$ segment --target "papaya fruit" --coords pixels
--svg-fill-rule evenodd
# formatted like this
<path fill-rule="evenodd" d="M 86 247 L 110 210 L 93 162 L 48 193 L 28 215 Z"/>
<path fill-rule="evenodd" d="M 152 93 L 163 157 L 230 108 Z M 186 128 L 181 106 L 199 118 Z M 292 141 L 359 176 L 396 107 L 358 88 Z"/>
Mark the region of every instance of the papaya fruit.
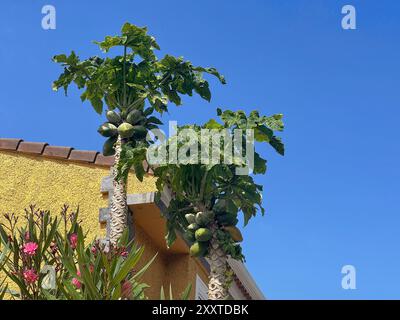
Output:
<path fill-rule="evenodd" d="M 225 199 L 221 199 L 219 200 L 215 203 L 213 207 L 213 211 L 217 213 L 224 212 L 226 208 L 226 201 Z"/>
<path fill-rule="evenodd" d="M 221 214 L 217 215 L 217 221 L 222 225 L 226 226 L 231 225 L 235 225 L 238 223 L 237 214 L 229 213 L 223 213 L 225 214 Z"/>
<path fill-rule="evenodd" d="M 118 133 L 120 134 L 121 138 L 128 138 L 132 137 L 132 136 L 134 132 L 134 127 L 130 124 L 126 122 L 123 122 L 118 128 Z"/>
<path fill-rule="evenodd" d="M 131 124 L 134 125 L 138 123 L 139 122 L 144 119 L 144 118 L 141 111 L 136 109 L 128 113 L 127 118 L 126 116 L 126 121 Z"/>
<path fill-rule="evenodd" d="M 237 213 L 238 209 L 238 207 L 237 207 L 232 199 L 220 199 L 214 204 L 213 209 L 213 210 L 217 215 L 221 213 L 228 212 Z"/>
<path fill-rule="evenodd" d="M 208 242 L 195 242 L 190 248 L 190 255 L 196 257 L 205 256 L 206 253 L 208 248 Z"/>
<path fill-rule="evenodd" d="M 147 130 L 144 126 L 140 125 L 137 125 L 133 126 L 133 137 L 137 139 L 141 139 L 145 138 L 147 134 Z"/>
<path fill-rule="evenodd" d="M 106 117 L 110 123 L 111 123 L 116 126 L 120 124 L 122 121 L 121 117 L 120 116 L 117 112 L 109 110 L 109 111 L 106 112 Z"/>
<path fill-rule="evenodd" d="M 200 226 L 195 223 L 193 223 L 191 224 L 186 228 L 190 231 L 194 231 L 193 232 L 197 230 L 199 227 Z"/>
<path fill-rule="evenodd" d="M 195 239 L 198 241 L 202 242 L 209 241 L 212 237 L 212 233 L 210 229 L 204 228 L 200 228 L 195 231 Z"/>
<path fill-rule="evenodd" d="M 212 211 L 207 211 L 205 212 L 204 213 L 205 217 L 211 222 L 215 217 L 215 213 Z"/>
<path fill-rule="evenodd" d="M 103 136 L 106 137 L 112 137 L 117 135 L 118 133 L 117 127 L 114 125 L 110 123 L 105 123 L 99 127 L 97 131 Z"/>
<path fill-rule="evenodd" d="M 186 231 L 183 235 L 184 239 L 190 243 L 195 241 L 196 240 L 195 238 L 195 234 L 193 232 L 188 230 L 189 231 Z"/>
<path fill-rule="evenodd" d="M 211 215 L 205 212 L 198 212 L 196 215 L 195 222 L 200 226 L 205 226 L 209 224 L 212 220 Z"/>
<path fill-rule="evenodd" d="M 195 215 L 193 214 L 187 214 L 186 213 L 185 218 L 189 224 L 191 224 L 196 222 L 195 217 Z"/>
<path fill-rule="evenodd" d="M 235 242 L 241 242 L 243 241 L 243 237 L 239 229 L 235 226 L 226 226 L 225 225 L 224 230 L 227 231 Z"/>
<path fill-rule="evenodd" d="M 103 155 L 106 156 L 111 156 L 115 154 L 114 144 L 116 143 L 117 139 L 116 135 L 115 137 L 112 137 L 106 140 L 103 146 Z"/>

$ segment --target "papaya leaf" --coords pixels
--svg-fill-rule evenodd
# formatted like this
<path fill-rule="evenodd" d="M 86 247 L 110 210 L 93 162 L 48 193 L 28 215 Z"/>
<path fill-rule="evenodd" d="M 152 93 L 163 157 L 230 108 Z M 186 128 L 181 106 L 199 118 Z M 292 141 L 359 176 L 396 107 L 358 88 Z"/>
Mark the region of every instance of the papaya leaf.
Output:
<path fill-rule="evenodd" d="M 97 97 L 93 97 L 95 98 L 90 99 L 90 101 L 92 105 L 96 112 L 96 113 L 101 114 L 102 114 L 103 108 L 103 101 Z"/>
<path fill-rule="evenodd" d="M 258 126 L 260 127 L 256 127 L 254 131 L 254 137 L 256 141 L 261 142 L 268 142 L 272 139 L 273 135 L 273 131 L 267 127 L 265 126 Z"/>
<path fill-rule="evenodd" d="M 158 125 L 162 125 L 163 124 L 162 121 L 157 118 L 157 117 L 152 116 L 148 118 L 147 121 L 149 123 L 153 123 Z"/>
<path fill-rule="evenodd" d="M 267 161 L 260 156 L 257 152 L 254 152 L 254 171 L 253 169 L 254 174 L 265 174 L 265 173 L 267 169 L 267 164 L 266 166 Z"/>
<path fill-rule="evenodd" d="M 285 152 L 284 145 L 279 137 L 273 136 L 269 142 L 272 147 L 281 155 L 283 156 Z"/>
<path fill-rule="evenodd" d="M 282 119 L 283 115 L 281 114 L 277 114 L 269 117 L 264 117 L 263 122 L 266 125 L 272 130 L 277 131 L 283 131 L 284 127 L 284 125 Z"/>

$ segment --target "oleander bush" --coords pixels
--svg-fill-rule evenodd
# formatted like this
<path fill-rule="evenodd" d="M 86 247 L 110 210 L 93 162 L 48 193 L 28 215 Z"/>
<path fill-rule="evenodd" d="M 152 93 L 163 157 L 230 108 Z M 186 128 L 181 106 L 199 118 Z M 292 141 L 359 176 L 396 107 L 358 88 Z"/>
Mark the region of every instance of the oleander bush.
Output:
<path fill-rule="evenodd" d="M 145 289 L 149 286 L 141 282 L 141 277 L 155 258 L 151 259 L 141 270 L 133 270 L 142 257 L 144 247 L 139 247 L 128 240 L 127 231 L 123 234 L 116 246 L 97 240 L 87 243 L 85 234 L 78 220 L 79 210 L 72 212 L 67 205 L 63 207 L 60 216 L 54 218 L 49 211 L 38 210 L 34 206 L 30 206 L 22 217 L 12 214 L 4 214 L 4 223 L 0 223 L 0 275 L 4 275 L 3 279 L 0 278 L 0 299 L 35 300 L 39 299 L 50 300 L 125 300 L 146 299 Z"/>

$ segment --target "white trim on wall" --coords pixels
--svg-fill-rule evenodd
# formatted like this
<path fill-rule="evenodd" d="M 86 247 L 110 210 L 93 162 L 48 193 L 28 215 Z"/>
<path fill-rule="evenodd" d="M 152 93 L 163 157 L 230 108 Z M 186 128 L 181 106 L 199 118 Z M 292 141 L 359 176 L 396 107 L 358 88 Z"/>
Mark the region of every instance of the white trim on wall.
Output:
<path fill-rule="evenodd" d="M 196 275 L 196 281 L 195 296 L 195 300 L 208 300 L 208 288 L 206 284 L 204 282 L 199 276 L 200 275 Z"/>

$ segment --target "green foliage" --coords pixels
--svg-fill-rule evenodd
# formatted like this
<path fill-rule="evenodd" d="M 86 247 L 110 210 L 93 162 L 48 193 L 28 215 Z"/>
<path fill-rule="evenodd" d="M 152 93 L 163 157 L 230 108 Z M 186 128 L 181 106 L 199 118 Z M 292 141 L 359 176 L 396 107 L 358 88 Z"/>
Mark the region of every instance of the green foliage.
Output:
<path fill-rule="evenodd" d="M 24 213 L 25 224 L 21 227 L 17 227 L 18 218 L 14 215 L 5 215 L 6 224 L 0 224 L 0 270 L 5 272 L 6 277 L 0 285 L 0 299 L 4 298 L 7 293 L 14 299 L 30 300 L 34 299 L 57 300 L 110 300 L 123 299 L 128 300 L 145 299 L 145 290 L 148 286 L 141 282 L 141 277 L 155 259 L 155 256 L 140 270 L 134 271 L 135 267 L 141 258 L 144 248 L 128 242 L 127 232 L 121 237 L 117 246 L 109 246 L 97 240 L 85 246 L 85 235 L 78 221 L 78 213 L 68 213 L 68 207 L 64 206 L 61 215 L 61 219 L 51 217 L 50 212 L 37 210 L 32 206 Z M 55 286 L 45 286 L 49 274 L 42 273 L 43 270 L 49 270 L 49 266 L 54 272 Z M 20 291 L 15 292 L 8 289 L 8 284 L 4 285 L 5 281 L 15 283 Z"/>
<path fill-rule="evenodd" d="M 255 142 L 268 143 L 280 154 L 284 155 L 284 148 L 282 143 L 275 143 L 281 139 L 275 135 L 275 131 L 283 131 L 282 115 L 262 116 L 256 111 L 251 112 L 248 116 L 242 111 L 233 112 L 229 110 L 225 111 L 218 109 L 217 111 L 222 123 L 212 119 L 202 126 L 184 126 L 177 129 L 181 130 L 187 128 L 193 129 L 198 135 L 197 141 L 201 141 L 200 136 L 202 129 L 213 129 L 217 131 L 227 130 L 233 135 L 236 129 L 243 129 L 243 153 L 233 157 L 233 164 L 225 164 L 222 151 L 220 162 L 216 164 L 201 164 L 199 159 L 193 164 L 163 164 L 153 170 L 157 179 L 157 187 L 160 193 L 167 187 L 175 196 L 168 209 L 167 218 L 167 243 L 170 247 L 176 237 L 175 230 L 184 233 L 187 240 L 191 240 L 200 227 L 217 229 L 216 236 L 225 251 L 235 259 L 243 259 L 239 242 L 243 240 L 239 230 L 235 227 L 238 222 L 238 214 L 243 213 L 245 226 L 254 215 L 260 210 L 263 215 L 265 210 L 262 206 L 262 186 L 255 183 L 252 176 L 235 174 L 238 168 L 243 168 L 248 164 L 244 153 L 246 141 L 246 129 L 253 130 Z M 266 170 L 266 160 L 255 151 L 254 156 L 254 174 L 264 174 Z M 205 255 L 205 252 L 196 241 L 192 251 L 197 255 Z M 224 146 L 221 141 L 221 151 Z"/>
<path fill-rule="evenodd" d="M 189 284 L 181 294 L 180 297 L 180 299 L 174 299 L 172 288 L 172 286 L 170 283 L 169 290 L 169 300 L 189 300 L 191 289 L 192 291 L 192 284 Z M 164 288 L 165 287 L 161 286 L 160 295 L 160 300 L 167 300 L 167 298 L 165 294 Z"/>
<path fill-rule="evenodd" d="M 139 181 L 143 181 L 143 178 L 146 172 L 144 168 L 143 163 L 146 159 L 147 148 L 144 146 L 131 147 L 130 143 L 122 146 L 121 157 L 122 160 L 119 162 L 117 167 L 118 171 L 117 179 L 127 179 L 129 172 L 129 170 L 133 167 L 135 171 L 135 174 Z"/>
<path fill-rule="evenodd" d="M 50 216 L 49 212 L 36 210 L 33 205 L 23 214 L 24 223 L 22 227 L 18 227 L 18 222 L 19 218 L 14 214 L 5 214 L 4 216 L 6 223 L 0 223 L 0 270 L 6 274 L 7 280 L 15 283 L 19 287 L 19 292 L 6 291 L 15 298 L 24 300 L 31 299 L 45 299 L 42 284 L 47 274 L 41 273 L 43 266 L 48 265 L 54 266 L 60 277 L 64 276 L 64 270 L 57 263 L 56 258 L 53 253 L 54 245 L 58 227 L 61 221 Z M 69 228 L 64 223 L 64 235 L 73 234 L 77 221 L 77 213 L 71 213 L 67 218 L 67 207 L 63 207 L 62 218 L 69 219 L 70 223 Z"/>
<path fill-rule="evenodd" d="M 121 49 L 123 54 L 112 57 L 104 57 L 92 56 L 85 60 L 81 60 L 73 50 L 69 56 L 62 54 L 54 56 L 53 61 L 60 64 L 64 70 L 57 80 L 53 82 L 53 90 L 63 88 L 66 94 L 69 87 L 73 82 L 80 89 L 82 89 L 81 100 L 90 102 L 96 112 L 102 114 L 105 105 L 108 109 L 107 118 L 110 123 L 103 124 L 99 133 L 107 137 L 117 134 L 113 127 L 109 130 L 104 128 L 111 126 L 141 125 L 135 128 L 136 134 L 131 135 L 131 131 L 125 134 L 126 130 L 120 130 L 119 134 L 130 143 L 132 148 L 136 147 L 133 142 L 145 144 L 147 130 L 157 128 L 162 122 L 156 117 L 151 115 L 154 110 L 161 114 L 168 111 L 168 104 L 182 105 L 182 95 L 192 96 L 194 92 L 209 102 L 211 98 L 208 81 L 203 78 L 203 74 L 209 74 L 216 77 L 221 83 L 225 83 L 224 77 L 214 68 L 207 68 L 195 66 L 189 61 L 185 60 L 181 57 L 175 57 L 167 54 L 159 60 L 154 51 L 160 49 L 154 37 L 147 34 L 147 28 L 138 27 L 126 22 L 122 27 L 120 35 L 112 36 L 106 36 L 103 41 L 95 42 L 104 53 L 108 53 L 112 49 Z M 112 154 L 108 144 L 105 148 L 108 155 Z M 127 159 L 126 164 L 137 162 Z"/>

